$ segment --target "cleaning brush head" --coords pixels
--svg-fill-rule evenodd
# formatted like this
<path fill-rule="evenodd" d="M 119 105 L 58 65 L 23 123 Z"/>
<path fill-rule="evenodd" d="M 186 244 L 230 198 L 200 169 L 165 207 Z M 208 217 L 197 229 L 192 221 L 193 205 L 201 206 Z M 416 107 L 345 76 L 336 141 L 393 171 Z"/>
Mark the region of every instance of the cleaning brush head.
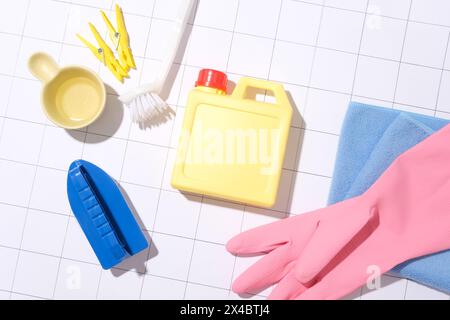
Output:
<path fill-rule="evenodd" d="M 127 100 L 121 100 L 130 111 L 131 118 L 134 123 L 144 124 L 161 115 L 165 112 L 169 105 L 157 94 L 151 92 L 147 92 L 138 96 L 133 99 Z"/>
<path fill-rule="evenodd" d="M 151 121 L 153 117 L 166 113 L 169 108 L 166 102 L 161 99 L 160 95 L 163 91 L 164 87 L 168 81 L 169 75 L 176 57 L 178 49 L 182 40 L 191 13 L 194 6 L 195 0 L 185 0 L 180 3 L 179 11 L 175 20 L 173 29 L 168 37 L 166 52 L 159 71 L 151 84 L 135 89 L 119 97 L 120 101 L 130 109 L 133 122 L 146 125 Z"/>

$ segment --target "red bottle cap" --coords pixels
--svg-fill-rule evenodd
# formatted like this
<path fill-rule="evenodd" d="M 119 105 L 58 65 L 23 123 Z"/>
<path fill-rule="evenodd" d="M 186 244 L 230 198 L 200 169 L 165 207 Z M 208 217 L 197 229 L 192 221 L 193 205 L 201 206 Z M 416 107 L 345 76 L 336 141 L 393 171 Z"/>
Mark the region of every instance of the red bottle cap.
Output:
<path fill-rule="evenodd" d="M 204 69 L 200 71 L 199 75 L 198 80 L 196 83 L 196 87 L 202 86 L 212 88 L 226 92 L 228 83 L 228 78 L 226 74 L 222 72 L 210 69 Z"/>

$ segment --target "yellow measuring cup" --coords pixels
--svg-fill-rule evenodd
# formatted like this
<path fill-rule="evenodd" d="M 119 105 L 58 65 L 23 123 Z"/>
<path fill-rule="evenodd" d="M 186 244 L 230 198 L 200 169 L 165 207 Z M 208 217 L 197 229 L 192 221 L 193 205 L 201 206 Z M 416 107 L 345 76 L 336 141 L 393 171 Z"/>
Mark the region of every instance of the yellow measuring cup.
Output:
<path fill-rule="evenodd" d="M 44 112 L 49 119 L 54 123 L 59 126 L 66 129 L 80 129 L 90 125 L 98 119 L 105 108 L 106 98 L 106 92 L 104 84 L 100 78 L 92 71 L 84 67 L 78 66 L 71 66 L 60 68 L 51 56 L 44 53 L 36 53 L 30 57 L 28 65 L 31 73 L 43 83 L 43 87 L 41 99 Z"/>

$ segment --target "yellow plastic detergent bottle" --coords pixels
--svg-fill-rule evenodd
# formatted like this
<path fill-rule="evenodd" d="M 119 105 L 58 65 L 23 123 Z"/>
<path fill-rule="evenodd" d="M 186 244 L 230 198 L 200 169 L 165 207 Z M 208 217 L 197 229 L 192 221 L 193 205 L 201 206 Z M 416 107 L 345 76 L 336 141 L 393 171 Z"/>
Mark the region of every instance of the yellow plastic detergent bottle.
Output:
<path fill-rule="evenodd" d="M 273 207 L 276 201 L 293 112 L 290 102 L 282 85 L 267 81 L 250 78 L 241 78 L 231 96 L 227 94 L 228 79 L 226 74 L 218 71 L 206 69 L 201 71 L 195 89 L 190 93 L 175 162 L 172 180 L 173 187 L 180 190 L 262 207 Z M 276 99 L 275 103 L 271 103 L 256 101 L 252 93 L 260 91 L 272 94 Z"/>

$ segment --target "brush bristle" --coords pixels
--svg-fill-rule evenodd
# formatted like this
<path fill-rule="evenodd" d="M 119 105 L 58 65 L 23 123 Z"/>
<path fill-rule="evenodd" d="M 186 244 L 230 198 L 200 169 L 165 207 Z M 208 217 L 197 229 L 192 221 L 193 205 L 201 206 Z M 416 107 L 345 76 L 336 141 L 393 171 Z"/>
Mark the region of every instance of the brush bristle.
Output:
<path fill-rule="evenodd" d="M 127 105 L 130 111 L 132 120 L 133 122 L 141 124 L 151 121 L 153 117 L 154 118 L 162 114 L 167 107 L 167 103 L 159 97 L 159 95 L 152 93 L 147 93 L 137 97 L 129 103 Z"/>

